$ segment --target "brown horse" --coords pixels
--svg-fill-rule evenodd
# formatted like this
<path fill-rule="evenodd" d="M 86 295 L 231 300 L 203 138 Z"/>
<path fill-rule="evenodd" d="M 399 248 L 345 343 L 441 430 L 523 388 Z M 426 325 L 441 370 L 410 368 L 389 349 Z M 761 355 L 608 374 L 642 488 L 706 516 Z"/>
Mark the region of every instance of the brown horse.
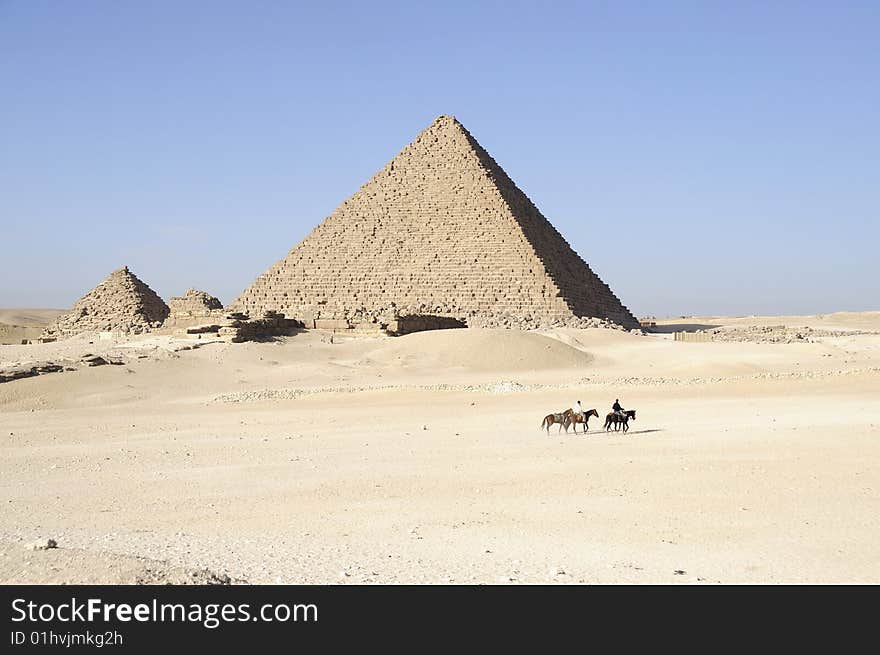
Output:
<path fill-rule="evenodd" d="M 584 426 L 584 434 L 589 430 L 588 421 L 590 416 L 600 417 L 596 409 L 592 409 L 584 411 L 583 414 L 576 412 L 569 408 L 565 413 L 569 423 L 574 425 L 574 429 L 576 434 L 576 425 L 581 422 Z"/>
<path fill-rule="evenodd" d="M 550 426 L 554 424 L 559 424 L 559 428 L 558 433 L 561 433 L 563 426 L 567 434 L 570 423 L 567 412 L 572 410 L 567 410 L 566 412 L 549 414 L 543 420 L 540 427 L 543 428 L 546 426 L 547 434 L 549 435 Z"/>

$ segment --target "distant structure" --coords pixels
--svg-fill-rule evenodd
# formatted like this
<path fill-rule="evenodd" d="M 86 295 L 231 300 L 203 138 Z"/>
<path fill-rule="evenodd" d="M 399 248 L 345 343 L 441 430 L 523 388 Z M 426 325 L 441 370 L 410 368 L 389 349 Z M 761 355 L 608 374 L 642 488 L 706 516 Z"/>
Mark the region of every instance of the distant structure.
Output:
<path fill-rule="evenodd" d="M 190 288 L 183 296 L 171 297 L 168 304 L 170 312 L 163 324 L 162 328 L 182 328 L 215 322 L 224 317 L 226 313 L 220 300 L 206 292 Z"/>
<path fill-rule="evenodd" d="M 610 321 L 629 329 L 639 329 L 639 322 L 481 146 L 453 116 L 440 116 L 282 259 L 267 270 L 229 306 L 256 316 L 274 310 L 306 321 L 306 325 L 318 325 L 320 319 L 363 321 L 390 314 L 393 319 L 409 316 L 454 318 L 472 326 L 537 327 L 555 325 L 590 326 Z"/>
<path fill-rule="evenodd" d="M 183 296 L 175 297 L 171 297 L 169 303 L 169 307 L 171 314 L 181 314 L 200 315 L 206 312 L 223 309 L 222 303 L 215 297 L 204 291 L 197 290 L 189 288 Z"/>
<path fill-rule="evenodd" d="M 94 333 L 108 331 L 130 334 L 139 334 L 159 326 L 169 314 L 169 308 L 155 292 L 125 266 L 112 272 L 108 277 L 75 303 L 71 311 L 61 316 L 44 331 L 43 338 L 62 338 L 84 333 Z"/>

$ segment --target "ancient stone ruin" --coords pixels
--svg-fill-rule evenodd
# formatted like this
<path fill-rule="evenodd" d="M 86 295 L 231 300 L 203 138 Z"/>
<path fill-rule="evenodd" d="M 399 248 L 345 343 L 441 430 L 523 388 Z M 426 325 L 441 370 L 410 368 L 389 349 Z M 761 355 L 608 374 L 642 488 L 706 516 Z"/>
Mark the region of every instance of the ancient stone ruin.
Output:
<path fill-rule="evenodd" d="M 301 321 L 287 318 L 282 314 L 271 311 L 266 311 L 261 318 L 251 318 L 246 314 L 235 312 L 220 312 L 220 317 L 215 321 L 193 325 L 176 331 L 181 335 L 185 335 L 190 337 L 219 339 L 236 343 L 272 339 L 279 336 L 289 336 L 305 326 Z"/>
<path fill-rule="evenodd" d="M 139 279 L 126 266 L 112 272 L 108 277 L 75 303 L 71 311 L 61 316 L 43 331 L 44 338 L 62 338 L 84 333 L 115 332 L 122 334 L 140 334 L 160 326 L 169 314 L 169 307 L 152 289 Z"/>
<path fill-rule="evenodd" d="M 217 298 L 212 296 L 206 292 L 189 288 L 183 296 L 177 297 L 172 297 L 169 302 L 169 308 L 172 315 L 186 314 L 192 316 L 206 315 L 213 310 L 223 310 L 222 304 Z"/>
<path fill-rule="evenodd" d="M 207 323 L 222 321 L 226 313 L 220 301 L 206 292 L 197 290 L 191 288 L 182 296 L 171 298 L 169 302 L 169 314 L 162 327 L 167 329 L 191 327 Z"/>
<path fill-rule="evenodd" d="M 259 316 L 266 311 L 277 311 L 310 322 L 347 321 L 357 312 L 369 314 L 394 305 L 400 317 L 416 316 L 427 326 L 433 317 L 451 318 L 471 325 L 528 328 L 555 325 L 585 326 L 615 324 L 631 329 L 640 328 L 637 320 L 463 126 L 452 116 L 441 116 L 280 260 L 265 272 L 231 304 L 230 308 Z"/>
<path fill-rule="evenodd" d="M 233 313 L 229 315 L 227 325 L 221 327 L 218 333 L 219 337 L 233 342 L 256 341 L 292 334 L 297 330 L 303 327 L 303 323 L 295 319 L 290 319 L 281 314 L 271 311 L 266 311 L 261 318 L 251 318 L 245 315 Z"/>

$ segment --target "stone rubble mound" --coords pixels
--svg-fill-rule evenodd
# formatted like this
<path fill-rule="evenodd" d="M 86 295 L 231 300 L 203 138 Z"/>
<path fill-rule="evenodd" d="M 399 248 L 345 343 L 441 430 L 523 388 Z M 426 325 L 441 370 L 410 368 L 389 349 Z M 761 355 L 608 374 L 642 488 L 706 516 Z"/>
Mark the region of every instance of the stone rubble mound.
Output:
<path fill-rule="evenodd" d="M 200 339 L 218 339 L 229 342 L 238 343 L 249 341 L 259 341 L 271 339 L 281 336 L 288 336 L 305 327 L 302 321 L 287 318 L 282 314 L 268 310 L 259 318 L 251 318 L 247 313 L 239 312 L 218 312 L 212 309 L 210 320 L 176 329 L 172 332 L 191 338 L 194 337 Z"/>
<path fill-rule="evenodd" d="M 184 314 L 191 316 L 195 316 L 206 315 L 212 311 L 223 309 L 222 303 L 215 297 L 204 291 L 189 288 L 183 296 L 173 297 L 168 301 L 171 316 Z"/>
<path fill-rule="evenodd" d="M 305 326 L 300 320 L 286 318 L 283 314 L 272 311 L 266 311 L 260 319 L 251 319 L 246 315 L 234 313 L 227 318 L 227 323 L 216 332 L 220 338 L 236 343 L 269 339 L 279 336 L 286 336 Z"/>
<path fill-rule="evenodd" d="M 169 302 L 170 312 L 162 326 L 167 331 L 212 323 L 223 323 L 226 313 L 220 300 L 206 292 L 190 288 L 183 296 L 172 297 Z"/>
<path fill-rule="evenodd" d="M 608 319 L 589 317 L 565 316 L 517 316 L 509 314 L 494 315 L 476 314 L 468 317 L 467 322 L 469 327 L 494 328 L 507 328 L 523 330 L 533 330 L 557 328 L 574 328 L 579 329 L 598 328 L 611 329 L 643 334 L 642 330 L 635 328 L 629 329 Z"/>

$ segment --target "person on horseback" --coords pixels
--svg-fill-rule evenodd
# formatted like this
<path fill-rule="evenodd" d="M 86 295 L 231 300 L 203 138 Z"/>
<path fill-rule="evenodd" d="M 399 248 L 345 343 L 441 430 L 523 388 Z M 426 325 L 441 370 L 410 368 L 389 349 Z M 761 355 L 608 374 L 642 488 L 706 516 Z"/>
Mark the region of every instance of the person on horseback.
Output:
<path fill-rule="evenodd" d="M 584 412 L 580 400 L 578 400 L 576 404 L 575 413 L 580 415 L 583 416 Z"/>
<path fill-rule="evenodd" d="M 622 415 L 624 411 L 624 408 L 620 405 L 619 400 L 620 399 L 616 399 L 612 407 L 612 410 L 616 413 L 620 415 Z"/>

